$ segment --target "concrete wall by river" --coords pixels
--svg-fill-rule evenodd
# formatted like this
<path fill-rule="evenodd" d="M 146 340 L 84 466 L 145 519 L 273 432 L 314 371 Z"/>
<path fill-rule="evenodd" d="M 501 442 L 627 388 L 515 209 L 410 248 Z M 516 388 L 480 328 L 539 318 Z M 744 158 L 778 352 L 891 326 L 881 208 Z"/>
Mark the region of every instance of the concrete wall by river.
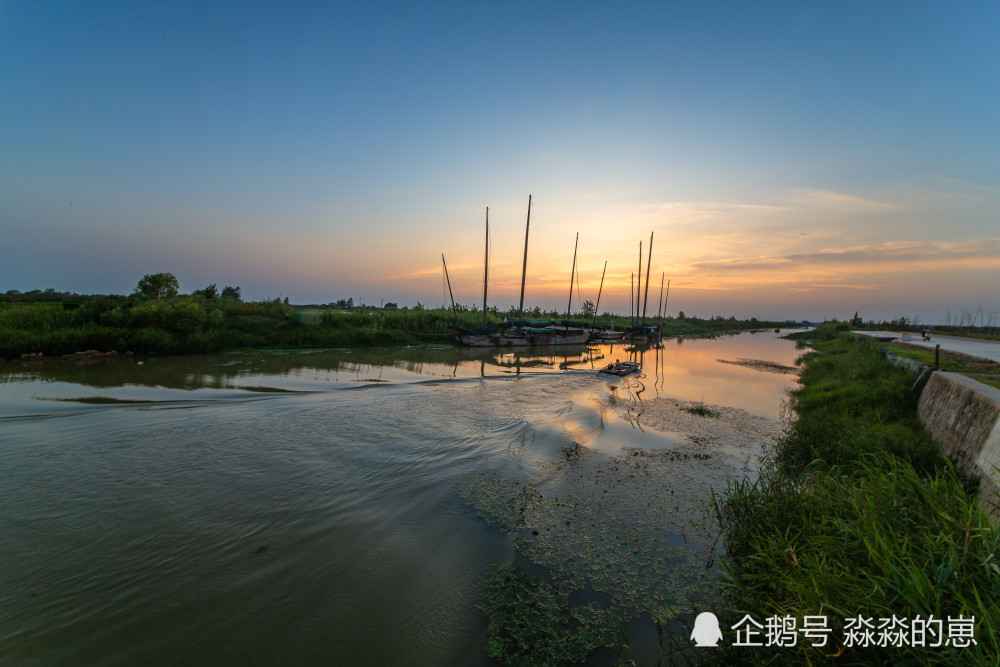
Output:
<path fill-rule="evenodd" d="M 1000 518 L 1000 390 L 956 373 L 938 371 L 932 373 L 920 396 L 917 409 L 919 417 L 939 444 L 960 470 L 976 475 L 981 479 L 980 502 L 995 518 Z"/>

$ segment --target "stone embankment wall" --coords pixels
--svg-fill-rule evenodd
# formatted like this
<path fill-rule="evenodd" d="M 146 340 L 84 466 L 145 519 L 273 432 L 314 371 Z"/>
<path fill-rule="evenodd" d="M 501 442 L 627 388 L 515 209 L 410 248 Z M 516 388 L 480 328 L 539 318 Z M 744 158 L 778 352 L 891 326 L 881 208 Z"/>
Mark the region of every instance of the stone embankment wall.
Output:
<path fill-rule="evenodd" d="M 935 440 L 961 471 L 977 475 L 981 479 L 980 502 L 995 518 L 1000 518 L 1000 390 L 956 373 L 937 371 L 929 375 L 918 402 L 917 414 Z"/>

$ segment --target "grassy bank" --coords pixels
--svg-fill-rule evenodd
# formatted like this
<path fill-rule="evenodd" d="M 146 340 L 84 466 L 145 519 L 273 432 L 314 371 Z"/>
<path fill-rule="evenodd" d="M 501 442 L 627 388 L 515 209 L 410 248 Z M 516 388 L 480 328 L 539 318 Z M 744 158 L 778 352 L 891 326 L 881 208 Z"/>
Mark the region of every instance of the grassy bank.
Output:
<path fill-rule="evenodd" d="M 726 636 L 724 649 L 697 655 L 711 663 L 744 662 L 775 664 L 997 664 L 1000 624 L 1000 566 L 997 559 L 1000 535 L 973 499 L 976 483 L 959 475 L 919 423 L 908 391 L 914 377 L 884 361 L 876 346 L 839 337 L 836 324 L 827 324 L 815 331 L 814 350 L 805 356 L 801 389 L 793 393 L 791 406 L 799 416 L 783 439 L 769 452 L 757 483 L 735 483 L 718 505 L 728 555 L 722 600 L 717 611 Z M 753 648 L 727 645 L 736 637 L 730 628 L 747 615 L 765 626 L 759 640 L 764 642 L 768 617 L 788 617 L 801 629 L 806 616 L 826 616 L 830 632 L 824 648 L 794 630 L 796 645 Z M 948 619 L 974 618 L 974 644 L 964 648 L 947 645 L 951 633 L 961 633 L 961 624 Z M 887 647 L 847 641 L 858 616 L 872 620 L 870 644 L 889 639 Z M 932 618 L 926 646 L 913 646 L 913 620 Z M 942 647 L 930 648 L 940 626 Z"/>
<path fill-rule="evenodd" d="M 936 359 L 934 351 L 923 347 L 894 342 L 881 345 L 891 354 L 912 359 L 926 366 L 934 366 L 936 360 L 941 370 L 963 374 L 989 385 L 1000 388 L 1000 363 L 995 362 L 945 350 L 940 350 Z"/>
<path fill-rule="evenodd" d="M 83 301 L 0 302 L 0 358 L 10 359 L 33 353 L 55 356 L 86 350 L 133 352 L 139 354 L 177 354 L 260 348 L 315 348 L 452 342 L 450 324 L 471 328 L 481 325 L 482 311 L 414 308 L 381 309 L 364 307 L 345 310 L 324 308 L 301 308 L 274 300 L 248 303 L 232 298 L 199 294 L 152 298 L 139 295 L 94 297 Z M 705 320 L 697 318 L 666 318 L 664 326 L 667 335 L 704 335 L 767 325 L 763 323 L 719 317 Z M 628 325 L 627 318 L 607 315 L 597 318 L 597 325 L 621 329 Z M 496 324 L 515 314 L 491 310 L 487 312 L 487 323 Z M 531 316 L 561 320 L 561 314 L 536 311 Z"/>

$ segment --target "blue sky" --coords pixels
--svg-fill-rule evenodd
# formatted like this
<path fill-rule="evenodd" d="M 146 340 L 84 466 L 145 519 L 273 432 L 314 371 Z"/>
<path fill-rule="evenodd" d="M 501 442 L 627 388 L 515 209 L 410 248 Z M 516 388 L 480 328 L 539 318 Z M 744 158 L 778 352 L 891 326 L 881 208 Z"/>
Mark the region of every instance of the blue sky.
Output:
<path fill-rule="evenodd" d="M 674 3 L 654 2 L 254 3 L 88 3 L 36 1 L 0 3 L 0 229 L 7 251 L 0 269 L 0 290 L 50 288 L 83 292 L 129 292 L 145 272 L 172 271 L 187 292 L 211 283 L 240 285 L 248 298 L 285 296 L 302 303 L 334 300 L 442 304 L 440 254 L 445 252 L 459 301 L 473 304 L 481 293 L 483 217 L 490 206 L 495 306 L 516 304 L 527 194 L 534 196 L 527 302 L 565 307 L 575 232 L 579 231 L 582 298 L 594 299 L 604 260 L 609 272 L 602 303 L 625 312 L 639 244 L 655 232 L 652 272 L 671 278 L 671 312 L 786 318 L 917 316 L 934 321 L 962 308 L 998 310 L 1000 169 L 1000 4 L 983 2 Z"/>

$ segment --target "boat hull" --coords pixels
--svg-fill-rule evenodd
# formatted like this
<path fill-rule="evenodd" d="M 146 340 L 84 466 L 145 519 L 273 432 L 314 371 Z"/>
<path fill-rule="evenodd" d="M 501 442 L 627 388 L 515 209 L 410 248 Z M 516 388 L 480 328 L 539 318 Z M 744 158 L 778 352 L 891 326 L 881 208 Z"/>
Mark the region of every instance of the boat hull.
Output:
<path fill-rule="evenodd" d="M 495 345 L 490 334 L 456 334 L 456 339 L 460 344 L 471 347 L 490 347 Z"/>
<path fill-rule="evenodd" d="M 589 332 L 572 333 L 568 334 L 556 331 L 550 333 L 502 334 L 457 334 L 456 339 L 461 345 L 472 347 L 533 347 L 563 345 L 575 345 L 586 344 L 589 340 Z"/>

